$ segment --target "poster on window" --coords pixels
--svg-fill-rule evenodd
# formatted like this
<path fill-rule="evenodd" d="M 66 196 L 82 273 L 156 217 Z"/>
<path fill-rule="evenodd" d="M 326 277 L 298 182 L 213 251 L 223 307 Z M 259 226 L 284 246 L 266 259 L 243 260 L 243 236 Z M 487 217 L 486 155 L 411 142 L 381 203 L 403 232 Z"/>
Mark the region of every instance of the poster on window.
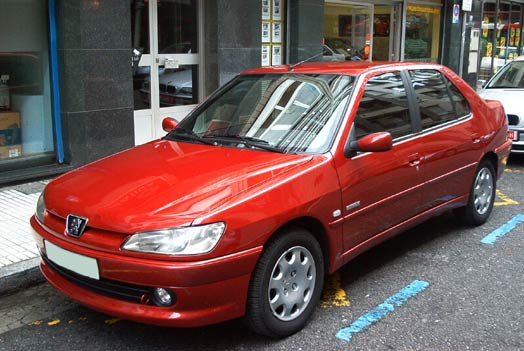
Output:
<path fill-rule="evenodd" d="M 268 45 L 262 45 L 261 56 L 261 66 L 270 66 L 270 46 Z"/>
<path fill-rule="evenodd" d="M 262 22 L 262 42 L 265 43 L 269 43 L 271 38 L 270 35 L 270 22 Z"/>
<path fill-rule="evenodd" d="M 282 0 L 273 0 L 272 9 L 273 9 L 272 14 L 272 19 L 277 21 L 282 20 Z"/>
<path fill-rule="evenodd" d="M 269 1 L 271 0 L 262 0 L 262 19 L 265 20 L 269 20 L 271 17 L 270 9 L 270 5 Z"/>
<path fill-rule="evenodd" d="M 273 45 L 272 48 L 272 65 L 281 65 L 282 63 L 282 46 L 280 45 Z"/>
<path fill-rule="evenodd" d="M 273 22 L 272 25 L 272 42 L 275 43 L 281 43 L 282 41 L 282 23 L 277 22 Z"/>

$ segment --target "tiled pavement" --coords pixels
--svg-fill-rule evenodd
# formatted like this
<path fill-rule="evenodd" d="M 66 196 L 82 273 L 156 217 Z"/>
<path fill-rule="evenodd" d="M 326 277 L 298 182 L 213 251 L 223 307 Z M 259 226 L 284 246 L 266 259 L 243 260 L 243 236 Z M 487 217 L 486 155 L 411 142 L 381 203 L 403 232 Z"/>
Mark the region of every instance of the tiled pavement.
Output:
<path fill-rule="evenodd" d="M 36 271 L 35 269 L 38 263 L 38 251 L 31 235 L 29 220 L 35 210 L 38 197 L 48 181 L 37 181 L 37 182 L 22 184 L 8 187 L 0 188 L 0 294 L 12 287 L 6 278 L 22 275 L 31 270 Z M 29 277 L 32 275 L 28 274 L 25 276 Z"/>

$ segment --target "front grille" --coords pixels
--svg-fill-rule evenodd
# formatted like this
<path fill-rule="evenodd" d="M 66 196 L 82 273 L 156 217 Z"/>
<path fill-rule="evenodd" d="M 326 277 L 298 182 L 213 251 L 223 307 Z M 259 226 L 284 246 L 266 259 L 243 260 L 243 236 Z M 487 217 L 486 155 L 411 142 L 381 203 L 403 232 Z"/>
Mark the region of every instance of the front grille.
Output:
<path fill-rule="evenodd" d="M 512 126 L 518 125 L 519 123 L 519 117 L 517 115 L 509 114 L 507 115 L 508 119 L 508 124 Z"/>
<path fill-rule="evenodd" d="M 41 255 L 46 264 L 63 277 L 69 281 L 81 287 L 109 297 L 132 302 L 144 304 L 151 304 L 150 293 L 150 288 L 143 286 L 128 284 L 114 281 L 101 278 L 100 280 L 93 279 L 78 274 L 62 267 L 49 260 L 45 255 Z"/>

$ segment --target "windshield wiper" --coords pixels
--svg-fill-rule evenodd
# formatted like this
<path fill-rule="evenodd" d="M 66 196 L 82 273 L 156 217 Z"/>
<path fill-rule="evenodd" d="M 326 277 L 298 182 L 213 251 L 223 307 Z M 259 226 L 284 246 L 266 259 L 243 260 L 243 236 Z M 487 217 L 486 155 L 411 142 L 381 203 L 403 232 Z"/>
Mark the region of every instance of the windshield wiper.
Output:
<path fill-rule="evenodd" d="M 186 137 L 191 140 L 199 142 L 204 144 L 216 146 L 218 145 L 216 141 L 212 141 L 204 138 L 198 135 L 198 134 L 191 130 L 183 128 L 175 128 L 171 134 L 170 132 L 171 135 L 176 136 L 181 136 Z"/>
<path fill-rule="evenodd" d="M 225 140 L 238 142 L 251 147 L 254 147 L 269 151 L 281 153 L 285 153 L 285 151 L 279 148 L 271 146 L 268 141 L 254 137 L 237 135 L 230 134 L 222 135 L 210 134 L 212 135 L 206 135 L 202 138 L 212 138 L 220 140 L 220 139 Z"/>

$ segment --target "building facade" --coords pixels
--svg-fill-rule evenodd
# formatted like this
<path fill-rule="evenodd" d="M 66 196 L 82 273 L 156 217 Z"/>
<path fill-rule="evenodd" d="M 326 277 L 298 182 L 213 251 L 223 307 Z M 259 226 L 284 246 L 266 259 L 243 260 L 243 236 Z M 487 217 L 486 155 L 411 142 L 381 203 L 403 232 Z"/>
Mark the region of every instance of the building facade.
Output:
<path fill-rule="evenodd" d="M 522 22 L 523 6 L 518 2 L 495 0 L 364 0 L 359 2 L 340 0 L 0 0 L 0 183 L 53 175 L 162 136 L 161 121 L 167 115 L 181 120 L 197 104 L 240 71 L 258 66 L 293 63 L 303 61 L 376 60 L 438 62 L 451 67 L 475 87 L 478 79 L 487 79 L 506 62 L 522 54 Z"/>

